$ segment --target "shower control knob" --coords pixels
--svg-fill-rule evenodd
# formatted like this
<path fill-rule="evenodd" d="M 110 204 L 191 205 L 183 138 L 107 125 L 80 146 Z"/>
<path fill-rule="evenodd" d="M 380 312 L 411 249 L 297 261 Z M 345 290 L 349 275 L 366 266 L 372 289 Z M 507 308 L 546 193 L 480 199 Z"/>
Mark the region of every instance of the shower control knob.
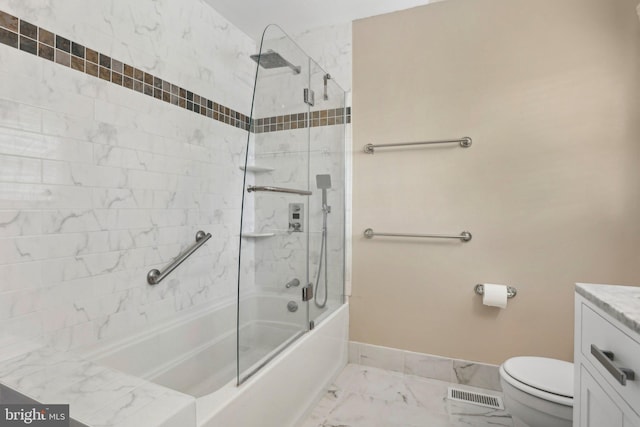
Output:
<path fill-rule="evenodd" d="M 290 203 L 289 206 L 288 218 L 289 228 L 289 232 L 304 232 L 304 227 L 303 223 L 304 221 L 304 205 L 301 203 Z"/>
<path fill-rule="evenodd" d="M 290 223 L 289 225 L 289 229 L 293 231 L 301 231 L 301 224 L 299 223 Z"/>

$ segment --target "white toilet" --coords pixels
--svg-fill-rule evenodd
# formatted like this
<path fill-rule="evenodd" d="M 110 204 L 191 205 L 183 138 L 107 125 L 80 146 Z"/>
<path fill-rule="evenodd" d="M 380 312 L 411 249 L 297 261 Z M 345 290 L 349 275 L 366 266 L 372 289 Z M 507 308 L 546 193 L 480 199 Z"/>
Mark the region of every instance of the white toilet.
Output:
<path fill-rule="evenodd" d="M 572 427 L 572 421 L 574 376 L 572 363 L 554 359 L 538 357 L 514 357 L 504 362 L 500 367 L 500 380 L 504 395 L 504 401 L 506 409 L 513 417 L 515 427 Z"/>

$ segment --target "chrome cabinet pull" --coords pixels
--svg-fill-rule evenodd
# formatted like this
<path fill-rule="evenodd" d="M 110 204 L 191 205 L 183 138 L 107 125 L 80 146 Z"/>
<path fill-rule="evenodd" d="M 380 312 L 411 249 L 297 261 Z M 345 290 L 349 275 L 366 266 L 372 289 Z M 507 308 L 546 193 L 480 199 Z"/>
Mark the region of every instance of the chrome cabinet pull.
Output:
<path fill-rule="evenodd" d="M 631 381 L 635 380 L 635 374 L 633 370 L 625 368 L 620 368 L 611 363 L 614 359 L 614 353 L 610 351 L 606 351 L 600 350 L 595 344 L 591 344 L 591 353 L 607 370 L 622 386 L 625 386 L 627 381 Z"/>

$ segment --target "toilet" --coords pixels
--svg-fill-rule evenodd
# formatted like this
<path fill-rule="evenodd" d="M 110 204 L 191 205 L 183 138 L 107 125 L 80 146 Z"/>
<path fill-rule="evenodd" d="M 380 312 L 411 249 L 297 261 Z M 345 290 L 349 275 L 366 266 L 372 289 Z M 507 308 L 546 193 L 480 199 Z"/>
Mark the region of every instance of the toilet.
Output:
<path fill-rule="evenodd" d="M 513 418 L 515 427 L 571 427 L 572 423 L 574 375 L 573 370 L 573 364 L 565 361 L 540 357 L 515 357 L 507 360 L 499 367 L 500 381 L 503 390 L 505 407 Z"/>

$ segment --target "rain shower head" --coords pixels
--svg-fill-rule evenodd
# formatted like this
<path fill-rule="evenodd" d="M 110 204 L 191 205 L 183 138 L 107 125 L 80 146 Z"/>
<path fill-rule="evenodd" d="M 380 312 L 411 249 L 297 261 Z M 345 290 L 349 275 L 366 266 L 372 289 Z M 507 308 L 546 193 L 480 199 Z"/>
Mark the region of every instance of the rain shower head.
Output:
<path fill-rule="evenodd" d="M 269 51 L 259 54 L 249 56 L 262 67 L 266 69 L 270 69 L 287 67 L 292 69 L 294 72 L 294 74 L 298 74 L 302 71 L 300 66 L 295 66 L 282 57 L 280 54 L 272 50 L 267 50 Z"/>

